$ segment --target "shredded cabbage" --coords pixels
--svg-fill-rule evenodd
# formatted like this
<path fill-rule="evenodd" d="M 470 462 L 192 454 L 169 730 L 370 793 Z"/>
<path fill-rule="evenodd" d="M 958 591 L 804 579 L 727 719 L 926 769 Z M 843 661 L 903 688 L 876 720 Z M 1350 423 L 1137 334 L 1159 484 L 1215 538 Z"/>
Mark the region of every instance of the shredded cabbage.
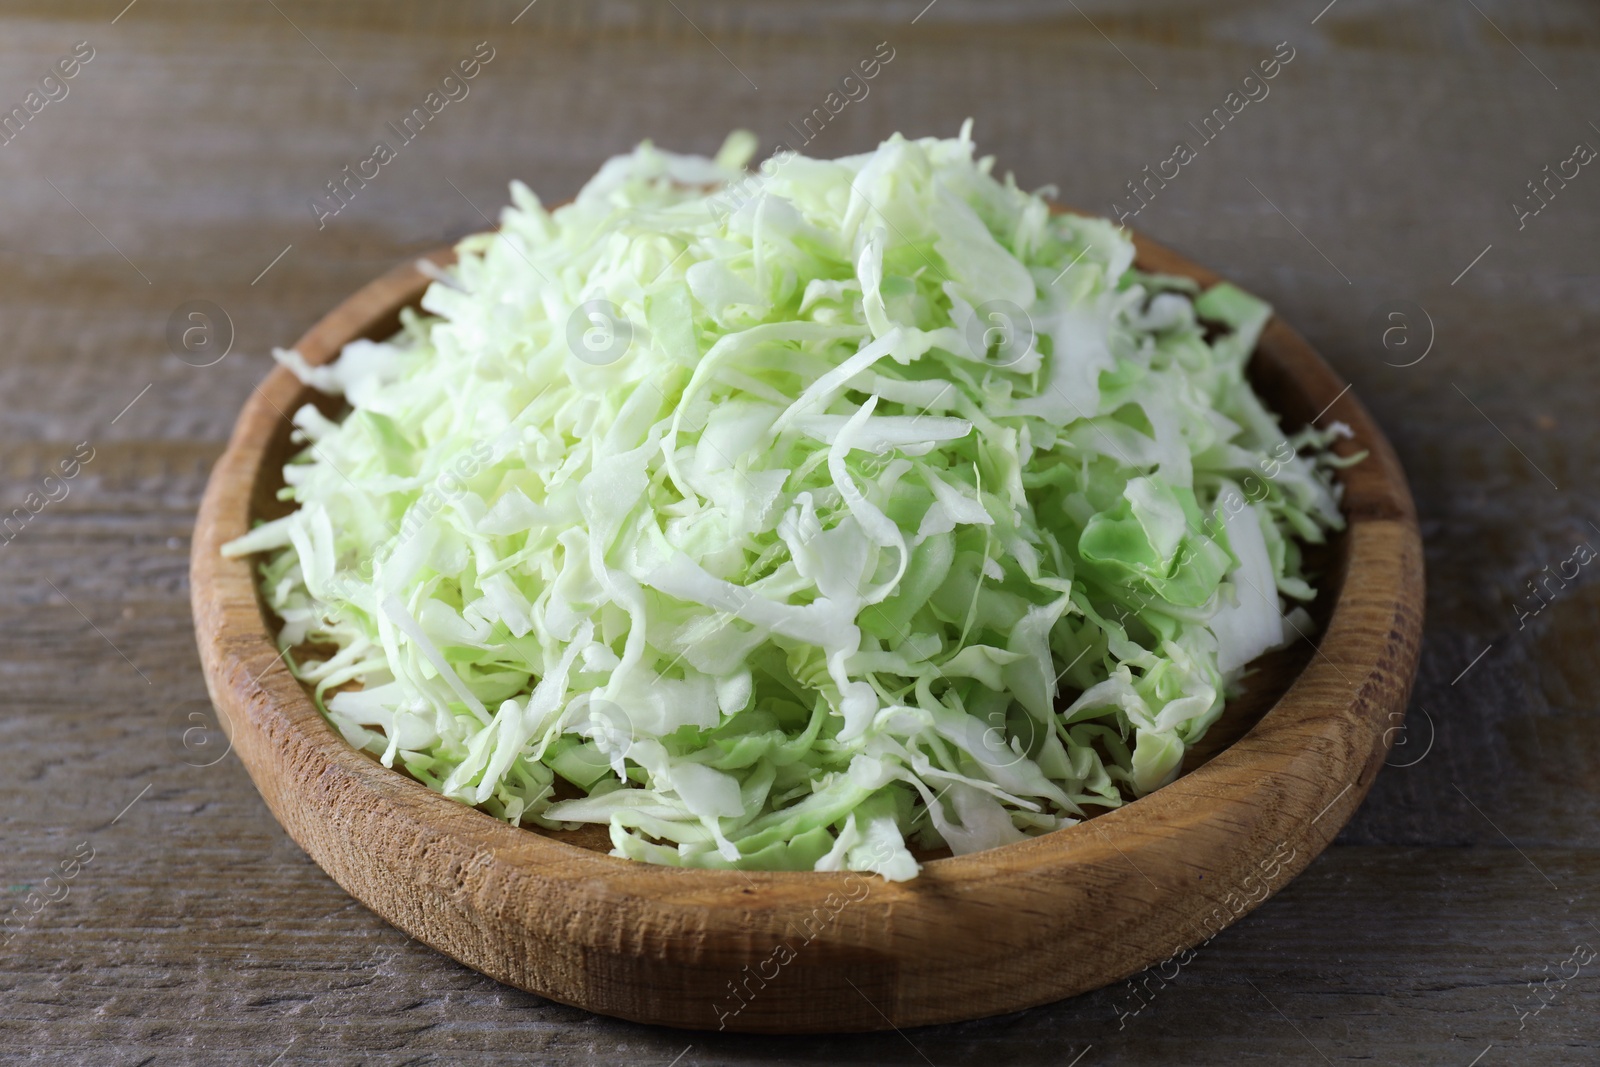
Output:
<path fill-rule="evenodd" d="M 551 212 L 519 182 L 497 233 L 469 236 L 392 340 L 353 342 L 325 368 L 278 351 L 303 380 L 349 402 L 340 421 L 302 407 L 282 495 L 299 508 L 229 544 L 227 555 L 265 553 L 263 588 L 294 670 L 347 741 L 446 795 L 510 821 L 552 828 L 607 824 L 616 856 L 689 867 L 862 870 L 907 880 L 931 850 L 969 853 L 1056 829 L 1162 786 L 1215 718 L 1246 663 L 1311 627 L 1299 604 L 1314 598 L 1299 547 L 1341 526 L 1328 431 L 1285 436 L 1243 375 L 1270 308 L 1237 288 L 1140 273 L 1128 235 L 1104 220 L 1058 214 L 975 158 L 969 123 L 955 140 L 890 138 L 872 153 L 836 160 L 778 156 L 752 177 L 753 137 L 736 133 L 715 160 L 674 154 L 646 145 L 606 163 L 572 203 Z"/>

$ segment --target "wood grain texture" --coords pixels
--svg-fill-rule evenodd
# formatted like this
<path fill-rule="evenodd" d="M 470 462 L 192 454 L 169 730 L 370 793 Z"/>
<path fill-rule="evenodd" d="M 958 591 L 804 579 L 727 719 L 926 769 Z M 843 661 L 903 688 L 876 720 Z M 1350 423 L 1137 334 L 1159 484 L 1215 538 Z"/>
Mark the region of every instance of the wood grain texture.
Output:
<path fill-rule="evenodd" d="M 1587 131 L 1600 87 L 1600 18 L 1584 0 L 1375 3 L 1291 4 L 1266 0 L 991 2 L 900 3 L 675 1 L 760 88 L 753 90 L 682 16 L 653 0 L 540 0 L 513 26 L 524 0 L 276 0 L 140 0 L 113 25 L 126 0 L 16 0 L 0 9 L 0 101 L 14 103 L 75 40 L 90 39 L 98 56 L 0 158 L 0 509 L 18 507 L 51 466 L 87 438 L 98 456 L 0 555 L 0 733 L 10 772 L 0 778 L 0 916 L 86 840 L 96 859 L 0 951 L 0 1062 L 45 1065 L 621 1064 L 1047 1064 L 1083 1067 L 1258 1064 L 1591 1065 L 1600 1059 L 1600 987 L 1588 969 L 1522 1027 L 1514 1009 L 1600 921 L 1600 589 L 1587 569 L 1523 627 L 1514 612 L 1531 579 L 1595 535 L 1600 337 L 1600 187 L 1589 167 L 1521 231 L 1507 202 Z M 686 1034 L 607 1019 L 512 990 L 412 941 L 353 900 L 290 841 L 232 755 L 217 727 L 194 648 L 187 565 L 196 506 L 240 409 L 271 365 L 268 354 L 381 270 L 486 224 L 515 176 L 555 201 L 637 139 L 708 152 L 737 124 L 771 145 L 880 40 L 897 58 L 812 146 L 824 155 L 867 150 L 889 130 L 948 134 L 971 114 L 980 145 L 1027 188 L 1055 182 L 1064 201 L 1101 211 L 1282 40 L 1299 50 L 1294 62 L 1130 224 L 1268 299 L 1310 340 L 1378 419 L 1411 477 L 1429 576 L 1426 632 L 1414 696 L 1386 768 L 1334 845 L 1281 892 L 1213 941 L 1133 1019 L 1128 983 L 992 1020 L 847 1038 Z M 306 202 L 479 40 L 500 51 L 472 91 L 321 231 Z M 162 336 L 174 307 L 196 298 L 225 307 L 238 333 L 232 355 L 207 369 L 181 363 Z M 1426 359 L 1384 346 L 1384 313 L 1405 299 L 1428 312 L 1436 338 Z M 1412 308 L 1405 333 L 1421 344 L 1429 329 Z"/>
<path fill-rule="evenodd" d="M 561 833 L 519 829 L 440 796 L 346 745 L 284 665 L 257 588 L 259 557 L 223 559 L 220 547 L 278 513 L 283 463 L 292 450 L 289 415 L 317 397 L 285 368 L 277 368 L 248 401 L 202 501 L 193 539 L 191 585 L 201 663 L 228 736 L 274 813 L 295 840 L 350 893 L 412 936 L 497 979 L 568 1004 L 641 1022 L 741 1032 L 859 1031 L 957 1021 L 1019 1010 L 1105 985 L 1207 940 L 1280 888 L 1326 847 L 1365 795 L 1403 715 L 1420 648 L 1423 584 L 1420 537 L 1404 473 L 1379 428 L 1326 364 L 1280 319 L 1271 320 L 1252 360 L 1252 376 L 1290 428 L 1327 413 L 1353 430 L 1338 450 L 1368 457 L 1339 474 L 1349 526 L 1332 544 L 1338 564 L 1329 579 L 1326 631 L 1271 709 L 1242 738 L 1171 785 L 1089 822 L 1005 847 L 927 862 L 916 880 L 898 884 L 859 874 L 679 870 L 599 855 Z M 404 308 L 416 306 L 430 280 L 410 261 L 390 271 L 329 312 L 294 347 L 313 366 L 329 362 L 353 339 L 390 337 Z M 1216 276 L 1139 237 L 1139 266 L 1215 285 Z M 428 258 L 441 265 L 454 260 L 447 249 Z"/>

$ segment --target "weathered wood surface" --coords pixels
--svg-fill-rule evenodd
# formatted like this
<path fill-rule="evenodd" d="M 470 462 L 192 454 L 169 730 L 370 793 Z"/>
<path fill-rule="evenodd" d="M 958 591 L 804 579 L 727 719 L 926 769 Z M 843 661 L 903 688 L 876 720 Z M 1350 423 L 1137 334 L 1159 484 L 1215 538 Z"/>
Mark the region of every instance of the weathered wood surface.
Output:
<path fill-rule="evenodd" d="M 1537 607 L 1525 584 L 1593 538 L 1600 299 L 1595 286 L 1599 180 L 1586 168 L 1520 229 L 1509 202 L 1595 132 L 1600 19 L 1582 2 L 1381 5 L 1324 3 L 1016 4 L 907 4 L 594 4 L 541 0 L 511 26 L 523 3 L 222 3 L 164 0 L 72 4 L 19 0 L 0 11 L 0 100 L 8 109 L 81 39 L 96 55 L 0 154 L 0 397 L 0 489 L 9 512 L 84 440 L 95 457 L 0 553 L 0 670 L 6 682 L 0 883 L 10 910 L 87 841 L 95 858 L 0 951 L 0 1059 L 25 1063 L 657 1063 L 794 1062 L 1064 1063 L 1095 1064 L 1248 1063 L 1588 1064 L 1600 1057 L 1600 996 L 1592 965 L 1555 991 L 1575 944 L 1600 947 L 1600 741 L 1595 674 L 1600 598 L 1587 567 L 1522 626 L 1516 606 Z M 776 142 L 883 40 L 896 57 L 810 146 L 826 155 L 866 149 L 886 131 L 948 132 L 971 113 L 982 145 L 1029 185 L 1058 183 L 1063 201 L 1102 211 L 1284 39 L 1297 57 L 1131 224 L 1263 294 L 1330 359 L 1384 426 L 1408 468 L 1427 540 L 1429 631 L 1403 748 L 1338 843 L 1278 896 L 1214 941 L 1119 1031 L 1133 996 L 1124 985 L 995 1021 L 847 1039 L 689 1036 L 606 1020 L 506 989 L 416 945 L 353 902 L 287 841 L 232 756 L 214 764 L 217 735 L 184 730 L 211 719 L 192 640 L 186 574 L 188 538 L 205 475 L 267 357 L 340 297 L 400 258 L 483 224 L 515 175 L 555 200 L 637 138 L 708 151 L 736 124 Z M 320 232 L 306 202 L 484 39 L 498 50 L 474 85 Z M 222 363 L 198 369 L 169 352 L 163 329 L 176 306 L 202 298 L 227 309 L 239 337 Z M 1425 309 L 1437 338 L 1423 360 L 1428 323 L 1410 309 L 1408 348 L 1382 341 L 1401 300 Z"/>

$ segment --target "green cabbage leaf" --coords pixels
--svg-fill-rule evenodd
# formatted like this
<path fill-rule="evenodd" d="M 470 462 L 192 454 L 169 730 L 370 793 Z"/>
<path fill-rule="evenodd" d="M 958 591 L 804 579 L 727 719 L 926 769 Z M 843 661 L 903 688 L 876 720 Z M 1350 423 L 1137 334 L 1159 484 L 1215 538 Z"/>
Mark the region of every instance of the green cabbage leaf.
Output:
<path fill-rule="evenodd" d="M 1045 197 L 996 178 L 964 128 L 956 139 L 888 139 L 872 153 L 829 161 L 784 154 L 747 173 L 754 139 L 735 134 L 715 160 L 674 154 L 647 145 L 605 164 L 573 202 L 551 211 L 519 183 L 495 233 L 469 236 L 392 339 L 354 342 L 328 367 L 277 353 L 304 380 L 349 405 L 337 420 L 308 405 L 293 415 L 299 451 L 283 471 L 293 512 L 230 543 L 228 555 L 261 554 L 262 588 L 294 670 L 347 741 L 446 795 L 516 824 L 607 826 L 616 855 L 686 867 L 869 871 L 905 880 L 933 850 L 970 853 L 1066 826 L 1170 782 L 1253 658 L 1311 629 L 1302 605 L 1315 595 L 1300 549 L 1341 527 L 1330 430 L 1285 435 L 1243 374 L 1271 309 L 1243 291 L 1138 271 L 1130 236 L 1104 220 L 1051 213 Z"/>

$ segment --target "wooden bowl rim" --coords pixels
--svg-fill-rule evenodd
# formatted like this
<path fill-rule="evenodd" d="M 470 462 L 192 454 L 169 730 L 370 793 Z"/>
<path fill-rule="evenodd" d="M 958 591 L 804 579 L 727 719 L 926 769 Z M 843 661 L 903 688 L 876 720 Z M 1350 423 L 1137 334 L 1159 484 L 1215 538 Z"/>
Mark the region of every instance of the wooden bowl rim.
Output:
<path fill-rule="evenodd" d="M 494 946 L 463 946 L 460 936 L 435 935 L 426 916 L 411 915 L 328 851 L 334 836 L 353 841 L 387 826 L 427 845 L 427 870 L 393 866 L 390 877 L 437 881 L 442 897 L 456 900 L 489 882 L 509 892 L 586 895 L 618 913 L 628 901 L 675 910 L 689 922 L 746 934 L 754 927 L 777 928 L 758 915 L 802 914 L 824 896 L 848 891 L 862 875 L 845 872 L 742 872 L 664 867 L 600 854 L 511 825 L 433 791 L 352 748 L 323 718 L 285 666 L 261 615 L 254 558 L 224 559 L 220 546 L 249 529 L 251 488 L 304 387 L 287 369 L 277 366 L 251 396 L 211 477 L 198 518 L 191 559 L 192 596 L 205 676 L 229 737 L 280 822 L 346 889 L 405 930 L 506 982 L 587 1007 L 673 1025 L 705 1025 L 661 1012 L 631 1011 L 579 994 L 497 958 Z M 1173 855 L 1166 839 L 1198 829 L 1242 855 L 1275 835 L 1307 845 L 1288 866 L 1297 873 L 1353 814 L 1383 759 L 1414 675 L 1421 624 L 1420 533 L 1403 471 L 1383 434 L 1355 396 L 1300 336 L 1275 315 L 1256 349 L 1305 401 L 1350 426 L 1369 458 L 1345 473 L 1346 574 L 1314 657 L 1255 728 L 1215 757 L 1161 790 L 1086 822 L 996 849 L 930 861 L 912 883 L 873 883 L 871 910 L 886 921 L 936 885 L 941 898 L 1071 883 L 1073 871 Z M 371 282 L 315 324 L 295 346 L 316 363 L 418 300 L 428 281 L 411 260 Z M 956 1004 L 924 1012 L 901 1006 L 895 1025 L 966 1018 L 1058 999 L 1060 987 L 1038 998 L 1014 997 L 1003 1006 Z M 1189 276 L 1207 287 L 1219 276 L 1135 234 L 1141 269 Z M 600 939 L 570 931 L 554 905 L 519 919 L 543 937 L 579 936 L 593 949 Z M 892 953 L 891 937 L 868 924 L 830 937 L 829 944 Z M 1377 573 L 1387 589 L 1364 589 L 1360 612 L 1387 620 L 1381 625 L 1354 621 L 1352 576 Z M 363 798 L 369 811 L 308 807 L 308 790 Z M 1126 974 L 1163 957 L 1144 944 L 1118 967 Z M 1289 795 L 1266 785 L 1284 774 L 1297 779 L 1300 790 Z M 828 1029 L 870 1029 L 881 1025 L 865 1015 Z M 1175 890 L 1147 878 L 1156 908 Z M 447 248 L 426 257 L 442 265 L 455 255 Z M 750 1029 L 784 1029 L 765 1019 Z"/>

